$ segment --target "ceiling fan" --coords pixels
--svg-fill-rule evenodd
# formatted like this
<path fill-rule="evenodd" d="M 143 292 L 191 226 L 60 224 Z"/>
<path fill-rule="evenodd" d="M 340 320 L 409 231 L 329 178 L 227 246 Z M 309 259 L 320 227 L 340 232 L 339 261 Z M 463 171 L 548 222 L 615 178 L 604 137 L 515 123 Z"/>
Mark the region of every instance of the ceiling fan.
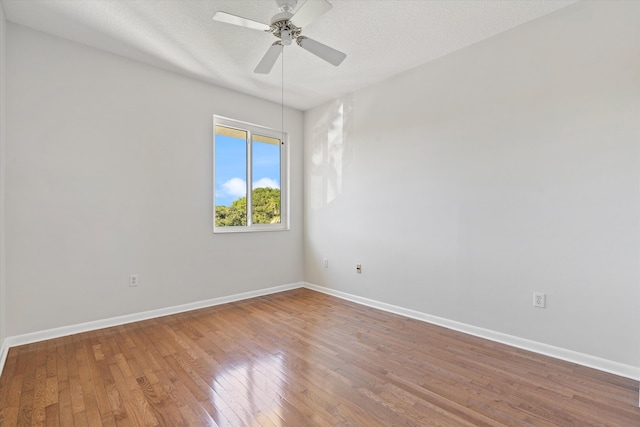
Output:
<path fill-rule="evenodd" d="M 290 45 L 294 39 L 299 46 L 335 66 L 340 65 L 345 58 L 346 54 L 307 37 L 302 35 L 302 29 L 332 8 L 331 4 L 326 0 L 308 0 L 300 6 L 296 12 L 292 12 L 298 0 L 276 0 L 280 12 L 273 16 L 269 25 L 246 18 L 220 11 L 214 14 L 213 19 L 217 21 L 271 33 L 280 40 L 273 43 L 255 69 L 254 73 L 266 74 L 270 72 L 285 46 Z"/>

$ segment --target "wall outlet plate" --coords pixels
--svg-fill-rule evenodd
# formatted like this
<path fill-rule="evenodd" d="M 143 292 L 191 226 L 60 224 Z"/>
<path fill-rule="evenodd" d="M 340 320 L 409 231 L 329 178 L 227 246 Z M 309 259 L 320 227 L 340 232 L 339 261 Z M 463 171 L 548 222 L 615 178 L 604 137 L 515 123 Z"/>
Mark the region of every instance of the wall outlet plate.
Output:
<path fill-rule="evenodd" d="M 533 303 L 534 307 L 542 308 L 546 308 L 546 296 L 544 293 L 534 292 L 533 295 Z"/>

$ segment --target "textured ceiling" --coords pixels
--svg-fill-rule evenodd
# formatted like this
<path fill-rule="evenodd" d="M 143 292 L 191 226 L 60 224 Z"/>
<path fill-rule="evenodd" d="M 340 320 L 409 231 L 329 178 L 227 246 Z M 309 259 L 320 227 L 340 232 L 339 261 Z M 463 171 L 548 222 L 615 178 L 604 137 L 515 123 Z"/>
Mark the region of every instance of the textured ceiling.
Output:
<path fill-rule="evenodd" d="M 7 20 L 205 81 L 279 103 L 281 99 L 282 63 L 278 62 L 270 75 L 255 75 L 253 70 L 275 38 L 269 34 L 212 21 L 212 16 L 219 10 L 267 23 L 278 10 L 275 0 L 214 0 L 210 1 L 106 0 L 2 0 Z M 287 47 L 284 54 L 284 103 L 294 108 L 305 110 L 467 46 L 576 2 L 576 0 L 455 0 L 330 0 L 334 7 L 303 30 L 303 34 L 346 53 L 347 57 L 341 66 L 336 68 L 295 45 Z"/>

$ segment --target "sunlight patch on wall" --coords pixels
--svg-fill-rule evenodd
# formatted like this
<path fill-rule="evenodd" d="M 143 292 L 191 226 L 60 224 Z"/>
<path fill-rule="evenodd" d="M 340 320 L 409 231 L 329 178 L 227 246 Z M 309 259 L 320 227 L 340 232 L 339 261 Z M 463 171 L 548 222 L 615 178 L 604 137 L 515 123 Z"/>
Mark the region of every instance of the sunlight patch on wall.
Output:
<path fill-rule="evenodd" d="M 347 157 L 347 131 L 350 118 L 351 105 L 350 100 L 340 99 L 328 105 L 317 122 L 313 132 L 311 145 L 312 151 L 310 158 L 311 176 L 309 192 L 309 199 L 311 208 L 315 209 L 329 204 L 336 200 L 343 192 L 343 175 Z"/>

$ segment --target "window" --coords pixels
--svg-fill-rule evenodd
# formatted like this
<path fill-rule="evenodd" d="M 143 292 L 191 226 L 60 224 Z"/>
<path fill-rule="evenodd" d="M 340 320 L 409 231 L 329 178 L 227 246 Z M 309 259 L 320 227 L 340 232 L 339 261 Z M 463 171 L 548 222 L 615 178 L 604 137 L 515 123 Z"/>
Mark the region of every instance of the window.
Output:
<path fill-rule="evenodd" d="M 282 132 L 215 116 L 214 125 L 214 232 L 234 232 L 278 230 L 288 229 L 287 192 L 287 165 L 286 146 Z"/>

